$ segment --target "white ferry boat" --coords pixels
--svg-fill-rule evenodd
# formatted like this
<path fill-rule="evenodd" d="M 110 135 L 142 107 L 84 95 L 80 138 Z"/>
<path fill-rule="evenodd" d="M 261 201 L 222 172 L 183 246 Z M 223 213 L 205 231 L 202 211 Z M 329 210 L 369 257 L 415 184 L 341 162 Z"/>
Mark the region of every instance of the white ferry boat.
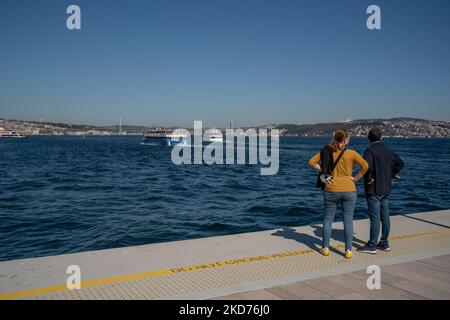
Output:
<path fill-rule="evenodd" d="M 166 145 L 166 143 L 167 135 L 170 134 L 170 131 L 164 128 L 155 128 L 148 130 L 144 135 L 144 136 L 142 144 L 151 145 Z"/>
<path fill-rule="evenodd" d="M 182 143 L 182 144 L 187 145 L 188 143 L 186 135 L 174 132 L 170 130 L 163 128 L 155 128 L 147 131 L 144 135 L 142 144 L 147 145 L 160 145 L 171 146 Z"/>
<path fill-rule="evenodd" d="M 187 135 L 179 133 L 172 132 L 166 136 L 166 145 L 168 146 L 172 146 L 180 144 L 181 145 L 188 145 L 187 136 Z"/>

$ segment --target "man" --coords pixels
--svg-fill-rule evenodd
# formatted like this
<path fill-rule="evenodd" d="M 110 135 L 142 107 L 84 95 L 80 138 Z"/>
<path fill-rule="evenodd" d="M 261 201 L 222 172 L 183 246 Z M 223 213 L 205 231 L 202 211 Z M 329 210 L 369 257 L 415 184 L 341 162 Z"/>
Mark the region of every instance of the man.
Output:
<path fill-rule="evenodd" d="M 368 206 L 370 221 L 370 240 L 362 247 L 357 249 L 357 251 L 372 254 L 376 254 L 377 250 L 390 251 L 388 239 L 390 230 L 389 207 L 389 195 L 391 191 L 391 182 L 392 178 L 400 179 L 398 175 L 405 163 L 381 141 L 382 137 L 382 133 L 380 129 L 376 128 L 372 128 L 369 132 L 368 136 L 370 143 L 369 147 L 365 150 L 364 159 L 369 163 L 369 169 L 365 175 L 365 193 Z M 380 231 L 380 220 L 382 227 L 382 233 L 380 242 L 378 244 L 378 239 Z"/>

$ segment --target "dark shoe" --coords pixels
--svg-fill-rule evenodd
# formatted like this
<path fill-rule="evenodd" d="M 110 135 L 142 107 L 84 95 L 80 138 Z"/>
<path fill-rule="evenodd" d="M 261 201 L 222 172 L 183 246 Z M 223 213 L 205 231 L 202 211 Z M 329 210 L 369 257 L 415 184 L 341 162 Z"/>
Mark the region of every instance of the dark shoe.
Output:
<path fill-rule="evenodd" d="M 387 243 L 380 243 L 377 245 L 377 249 L 387 252 L 389 252 L 391 250 L 389 244 Z"/>
<path fill-rule="evenodd" d="M 357 252 L 372 254 L 376 254 L 377 253 L 376 248 L 368 246 L 366 243 L 364 246 L 357 248 Z"/>

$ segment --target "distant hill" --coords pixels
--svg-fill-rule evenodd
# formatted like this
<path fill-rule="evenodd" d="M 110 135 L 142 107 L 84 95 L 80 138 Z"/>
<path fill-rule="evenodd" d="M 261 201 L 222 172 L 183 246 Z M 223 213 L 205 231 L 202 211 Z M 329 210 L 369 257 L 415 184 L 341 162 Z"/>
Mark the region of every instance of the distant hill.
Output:
<path fill-rule="evenodd" d="M 351 121 L 326 123 L 308 124 L 281 124 L 274 126 L 281 130 L 287 135 L 312 136 L 331 136 L 337 129 L 342 128 L 349 130 L 352 135 L 359 136 L 366 136 L 371 127 L 377 127 L 381 129 L 386 136 L 411 137 L 450 137 L 450 122 L 444 121 L 427 120 L 414 118 L 393 118 L 389 119 L 360 119 Z"/>
<path fill-rule="evenodd" d="M 350 131 L 353 136 L 366 136 L 371 127 L 378 127 L 383 131 L 385 136 L 402 137 L 450 137 L 450 121 L 427 120 L 414 118 L 392 118 L 390 119 L 360 119 L 351 121 L 308 124 L 280 124 L 259 126 L 259 128 L 267 127 L 280 129 L 282 135 L 309 136 L 330 136 L 339 128 L 344 128 Z M 6 120 L 0 118 L 0 127 L 12 128 L 23 132 L 27 134 L 67 135 L 80 134 L 115 134 L 119 133 L 119 125 L 101 126 L 47 122 L 28 121 L 14 120 Z M 122 125 L 122 131 L 131 134 L 142 134 L 152 127 L 130 125 Z"/>

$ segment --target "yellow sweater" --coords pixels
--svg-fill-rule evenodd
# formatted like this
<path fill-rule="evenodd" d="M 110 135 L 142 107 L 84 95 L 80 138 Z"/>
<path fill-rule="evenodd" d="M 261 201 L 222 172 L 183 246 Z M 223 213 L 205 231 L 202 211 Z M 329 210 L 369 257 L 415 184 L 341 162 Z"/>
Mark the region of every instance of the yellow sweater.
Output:
<path fill-rule="evenodd" d="M 355 163 L 359 165 L 360 169 L 360 173 L 363 174 L 368 170 L 368 164 L 357 152 L 353 150 L 347 149 L 338 163 L 332 174 L 333 176 L 333 182 L 325 186 L 325 191 L 330 192 L 355 192 L 356 188 L 355 183 L 350 179 L 348 177 L 353 175 L 353 167 Z M 309 162 L 309 165 L 313 167 L 320 162 L 320 152 L 312 157 Z M 334 152 L 333 157 L 335 161 L 342 150 L 339 150 Z"/>

